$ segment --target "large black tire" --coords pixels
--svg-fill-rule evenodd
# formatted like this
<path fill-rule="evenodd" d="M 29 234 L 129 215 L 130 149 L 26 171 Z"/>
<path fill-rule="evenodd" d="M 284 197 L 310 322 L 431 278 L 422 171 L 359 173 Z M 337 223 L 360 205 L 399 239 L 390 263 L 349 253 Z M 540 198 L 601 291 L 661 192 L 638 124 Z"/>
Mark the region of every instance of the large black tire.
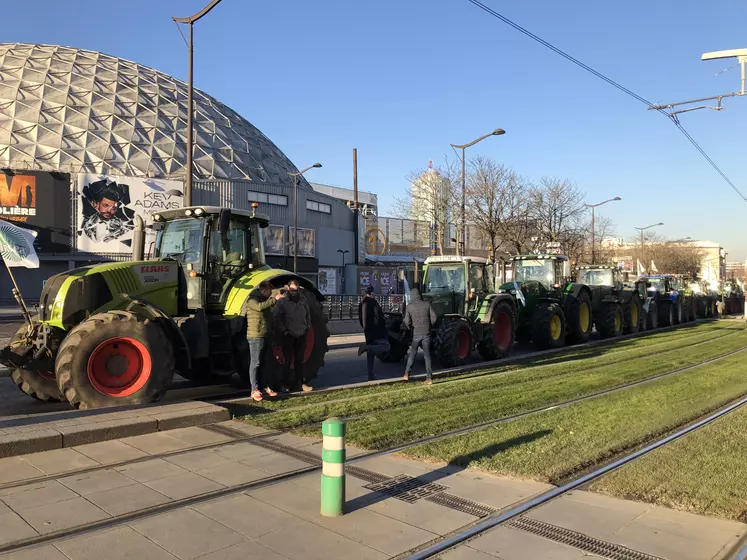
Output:
<path fill-rule="evenodd" d="M 404 337 L 396 338 L 389 334 L 388 339 L 390 346 L 390 352 L 376 354 L 380 361 L 387 363 L 396 363 L 402 361 L 405 356 L 407 356 L 410 346 L 408 342 L 409 337 Z M 388 333 L 401 333 L 402 322 L 402 318 L 397 315 L 387 315 L 386 324 Z"/>
<path fill-rule="evenodd" d="M 659 326 L 659 312 L 658 307 L 655 301 L 651 301 L 649 304 L 649 308 L 645 318 L 646 324 L 646 330 L 649 331 L 657 329 Z"/>
<path fill-rule="evenodd" d="M 615 303 L 604 304 L 599 315 L 599 319 L 596 325 L 597 330 L 602 338 L 608 338 L 620 336 L 622 334 L 623 316 L 622 305 Z"/>
<path fill-rule="evenodd" d="M 470 357 L 472 346 L 472 333 L 468 323 L 466 321 L 458 319 L 443 320 L 437 334 L 435 344 L 435 355 L 439 363 L 445 367 L 454 367 L 466 364 Z"/>
<path fill-rule="evenodd" d="M 515 338 L 516 324 L 515 314 L 512 306 L 508 303 L 504 301 L 497 304 L 493 311 L 492 320 L 490 326 L 486 328 L 485 336 L 478 344 L 478 352 L 483 359 L 488 360 L 493 360 L 509 356 L 512 350 Z"/>
<path fill-rule="evenodd" d="M 532 318 L 532 339 L 537 349 L 541 350 L 560 347 L 565 344 L 566 334 L 566 321 L 562 309 L 558 303 L 542 302 L 537 307 Z"/>
<path fill-rule="evenodd" d="M 568 318 L 569 331 L 567 338 L 568 344 L 573 344 L 584 343 L 588 341 L 591 333 L 593 319 L 592 312 L 591 298 L 584 289 L 579 295 L 570 302 Z"/>
<path fill-rule="evenodd" d="M 695 296 L 692 296 L 688 303 L 688 322 L 692 322 L 696 320 L 698 311 L 697 306 L 697 300 Z"/>
<path fill-rule="evenodd" d="M 642 304 L 640 298 L 637 293 L 633 293 L 630 300 L 624 307 L 624 321 L 623 332 L 626 334 L 636 333 L 645 328 L 645 321 L 642 317 Z"/>
<path fill-rule="evenodd" d="M 708 298 L 705 307 L 705 318 L 713 318 L 716 314 L 716 302 L 714 298 Z"/>
<path fill-rule="evenodd" d="M 678 325 L 683 323 L 686 321 L 685 318 L 683 302 L 681 297 L 678 297 L 673 305 L 673 313 L 674 317 L 673 318 L 674 322 L 671 324 Z"/>
<path fill-rule="evenodd" d="M 697 318 L 707 318 L 707 313 L 708 301 L 706 297 L 697 297 L 696 302 L 697 300 Z"/>
<path fill-rule="evenodd" d="M 664 327 L 668 327 L 674 325 L 675 315 L 674 310 L 675 312 L 674 304 L 670 301 L 662 301 L 658 307 L 658 314 L 659 326 Z"/>
<path fill-rule="evenodd" d="M 9 370 L 11 378 L 15 385 L 24 393 L 40 401 L 62 401 L 64 398 L 57 385 L 54 373 L 50 372 L 41 373 L 36 371 L 10 367 Z M 15 350 L 23 345 L 24 336 L 27 330 L 27 325 L 23 324 L 15 333 L 11 339 L 9 346 Z"/>
<path fill-rule="evenodd" d="M 56 360 L 57 383 L 60 390 L 73 407 L 84 409 L 149 403 L 160 400 L 169 388 L 174 374 L 175 356 L 171 341 L 160 324 L 131 312 L 117 310 L 93 315 L 73 328 L 61 344 Z"/>

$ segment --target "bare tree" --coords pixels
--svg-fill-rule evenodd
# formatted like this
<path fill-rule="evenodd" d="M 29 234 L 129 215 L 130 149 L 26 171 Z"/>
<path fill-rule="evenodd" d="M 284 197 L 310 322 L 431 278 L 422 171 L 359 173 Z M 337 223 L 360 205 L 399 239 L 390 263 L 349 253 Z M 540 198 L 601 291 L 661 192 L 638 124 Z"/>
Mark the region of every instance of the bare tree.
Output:
<path fill-rule="evenodd" d="M 534 187 L 531 194 L 532 204 L 532 213 L 539 230 L 538 242 L 540 246 L 550 243 L 558 243 L 562 252 L 574 256 L 578 256 L 582 247 L 585 230 L 585 212 L 584 201 L 585 193 L 578 188 L 574 183 L 566 179 L 550 178 L 542 178 L 539 185 Z"/>
<path fill-rule="evenodd" d="M 675 274 L 700 275 L 705 253 L 703 249 L 684 242 L 669 241 L 653 232 L 645 232 L 642 246 L 640 236 L 631 237 L 627 246 L 621 250 L 629 256 L 633 266 L 639 260 L 650 273 L 652 261 L 659 272 Z"/>

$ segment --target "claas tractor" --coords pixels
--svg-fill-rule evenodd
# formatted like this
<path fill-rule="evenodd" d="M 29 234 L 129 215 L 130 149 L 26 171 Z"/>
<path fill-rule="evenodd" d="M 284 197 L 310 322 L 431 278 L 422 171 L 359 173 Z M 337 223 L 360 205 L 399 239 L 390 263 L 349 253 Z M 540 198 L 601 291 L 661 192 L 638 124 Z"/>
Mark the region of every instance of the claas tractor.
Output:
<path fill-rule="evenodd" d="M 252 212 L 207 206 L 173 209 L 152 215 L 156 237 L 152 245 L 154 260 L 143 260 L 144 238 L 142 220 L 138 220 L 133 241 L 133 260 L 88 266 L 52 276 L 46 281 L 40 297 L 39 314 L 18 330 L 7 347 L 0 351 L 0 361 L 9 368 L 13 381 L 24 393 L 41 400 L 66 400 L 77 409 L 148 403 L 161 399 L 168 389 L 175 372 L 199 384 L 224 383 L 235 373 L 248 378 L 249 352 L 243 307 L 251 291 L 265 279 L 278 289 L 294 278 L 299 281 L 311 312 L 312 327 L 307 334 L 304 371 L 311 378 L 324 363 L 328 334 L 321 295 L 310 282 L 289 272 L 269 267 L 265 261 L 261 230 L 269 225 L 268 217 Z M 271 352 L 265 352 L 263 366 L 268 375 L 277 375 L 284 364 L 276 339 Z"/>
<path fill-rule="evenodd" d="M 521 342 L 527 342 L 531 340 L 538 349 L 556 348 L 566 344 L 582 343 L 588 341 L 592 327 L 592 294 L 588 286 L 571 281 L 570 261 L 567 256 L 555 254 L 543 254 L 539 255 L 519 255 L 511 258 L 513 280 L 502 285 L 498 292 L 509 294 L 518 299 L 517 339 Z"/>
<path fill-rule="evenodd" d="M 578 267 L 577 274 L 577 282 L 588 286 L 591 291 L 593 320 L 596 330 L 602 338 L 616 337 L 622 334 L 636 333 L 641 329 L 643 305 L 637 289 L 624 286 L 621 272 L 618 267 L 610 265 L 586 265 Z"/>
<path fill-rule="evenodd" d="M 493 281 L 493 264 L 484 258 L 467 256 L 434 256 L 426 259 L 419 287 L 424 300 L 429 301 L 437 315 L 437 322 L 434 327 L 432 350 L 437 361 L 443 366 L 451 367 L 466 364 L 475 348 L 483 359 L 492 360 L 507 356 L 511 353 L 514 341 L 516 309 L 514 299 L 509 295 L 495 293 Z M 402 324 L 402 313 L 388 313 L 388 324 L 390 352 L 381 358 L 385 361 L 395 362 L 402 359 L 407 353 L 412 337 Z"/>

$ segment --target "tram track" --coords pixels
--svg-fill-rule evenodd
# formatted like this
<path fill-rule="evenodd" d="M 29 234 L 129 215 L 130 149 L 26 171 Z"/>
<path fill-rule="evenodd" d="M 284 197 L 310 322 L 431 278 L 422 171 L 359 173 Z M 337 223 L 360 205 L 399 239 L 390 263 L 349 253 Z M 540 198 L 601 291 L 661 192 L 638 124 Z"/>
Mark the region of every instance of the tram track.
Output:
<path fill-rule="evenodd" d="M 78 536 L 100 530 L 118 526 L 201 503 L 287 481 L 321 470 L 321 461 L 310 453 L 289 448 L 284 451 L 284 445 L 271 443 L 265 447 L 300 458 L 310 466 L 186 498 L 176 500 L 98 521 L 21 540 L 0 546 L 0 554 L 12 552 Z M 737 349 L 709 359 L 647 378 L 550 405 L 425 437 L 385 449 L 366 452 L 349 459 L 346 464 L 353 467 L 347 472 L 352 476 L 369 476 L 377 474 L 355 466 L 359 462 L 400 452 L 415 447 L 449 438 L 468 434 L 515 420 L 564 407 L 645 384 L 704 366 L 746 351 L 747 345 Z M 259 444 L 284 432 L 274 431 L 259 435 L 244 435 L 228 441 L 204 445 L 136 459 L 10 483 L 0 486 L 0 491 L 107 469 L 112 469 L 150 460 L 170 457 L 199 450 L 226 447 L 244 442 Z M 612 463 L 616 468 L 648 452 L 683 435 L 682 430 Z M 521 509 L 525 504 L 511 508 L 519 512 L 504 519 L 502 512 L 498 517 L 491 517 L 464 531 L 471 536 L 476 529 L 485 526 L 476 535 L 494 526 L 483 524 L 494 519 L 501 519 L 500 524 L 538 506 Z M 613 469 L 604 467 L 561 487 L 576 488 Z M 747 401 L 745 396 L 708 419 L 695 422 L 693 426 L 700 427 L 725 414 L 723 410 L 730 411 L 736 409 Z M 450 548 L 472 536 L 450 543 Z M 442 544 L 435 543 L 419 555 Z M 428 558 L 437 553 L 433 552 L 428 556 L 413 556 L 413 558 Z M 562 494 L 554 494 L 547 501 Z M 696 428 L 690 427 L 688 433 Z"/>

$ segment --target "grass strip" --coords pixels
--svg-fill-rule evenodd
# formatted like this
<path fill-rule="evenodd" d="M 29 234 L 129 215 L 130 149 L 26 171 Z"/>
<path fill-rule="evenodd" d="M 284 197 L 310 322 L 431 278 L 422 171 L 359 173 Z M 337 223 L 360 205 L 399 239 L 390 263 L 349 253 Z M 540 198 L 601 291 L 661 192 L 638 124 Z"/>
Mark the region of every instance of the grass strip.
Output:
<path fill-rule="evenodd" d="M 642 458 L 606 476 L 593 484 L 591 490 L 623 498 L 655 504 L 690 512 L 747 522 L 747 447 L 744 436 L 747 431 L 747 408 L 742 407 L 717 421 Z"/>
<path fill-rule="evenodd" d="M 500 474 L 533 479 L 556 484 L 620 453 L 651 441 L 724 405 L 747 392 L 747 365 L 744 354 L 740 353 L 715 363 L 628 390 L 528 417 L 470 434 L 447 439 L 409 449 L 405 454 L 420 459 L 449 462 L 456 465 L 473 467 Z"/>
<path fill-rule="evenodd" d="M 526 370 L 488 378 L 480 378 L 464 382 L 437 384 L 429 388 L 418 384 L 405 391 L 380 395 L 371 398 L 347 401 L 254 417 L 249 420 L 253 423 L 276 429 L 292 429 L 319 422 L 330 416 L 355 417 L 348 421 L 348 441 L 369 448 L 384 448 L 414 440 L 425 436 L 479 423 L 524 411 L 542 407 L 656 375 L 724 354 L 747 344 L 747 333 L 743 332 L 701 345 L 633 359 L 612 366 L 603 363 L 593 366 L 587 362 L 576 362 Z M 304 433 L 315 432 L 317 427 L 301 428 Z M 578 369 L 583 363 L 586 367 Z"/>

